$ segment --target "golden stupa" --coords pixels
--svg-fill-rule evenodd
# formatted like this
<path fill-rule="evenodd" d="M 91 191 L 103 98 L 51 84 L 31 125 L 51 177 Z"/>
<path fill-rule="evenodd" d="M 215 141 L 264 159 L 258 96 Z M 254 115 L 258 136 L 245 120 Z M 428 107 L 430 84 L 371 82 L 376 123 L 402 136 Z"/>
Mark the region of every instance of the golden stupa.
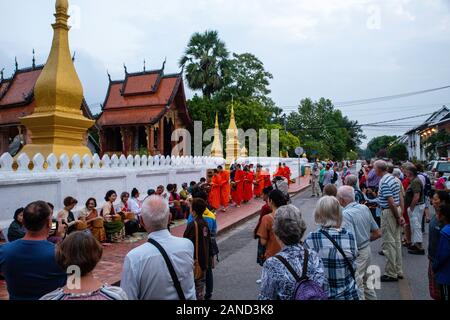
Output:
<path fill-rule="evenodd" d="M 68 24 L 68 0 L 57 0 L 55 5 L 56 11 L 56 21 L 52 26 L 54 30 L 54 35 L 51 50 L 46 64 L 35 85 L 34 92 L 36 106 L 33 114 L 21 119 L 21 123 L 32 132 L 32 143 L 25 146 L 21 153 L 26 153 L 30 158 L 39 152 L 45 157 L 52 153 L 58 157 L 62 154 L 66 154 L 70 157 L 77 154 L 81 157 L 86 154 L 91 155 L 90 151 L 85 145 L 87 130 L 94 125 L 94 121 L 84 117 L 80 108 L 83 97 L 83 88 L 76 71 L 70 54 L 68 34 L 70 28 Z"/>
<path fill-rule="evenodd" d="M 216 117 L 214 133 L 214 139 L 211 151 L 211 156 L 214 157 L 223 158 L 223 152 L 221 135 L 219 125 L 218 113 L 216 113 Z"/>
<path fill-rule="evenodd" d="M 236 161 L 241 155 L 241 148 L 239 138 L 239 132 L 236 123 L 235 118 L 234 105 L 232 104 L 231 110 L 230 125 L 227 131 L 226 154 L 226 165 L 230 165 Z"/>

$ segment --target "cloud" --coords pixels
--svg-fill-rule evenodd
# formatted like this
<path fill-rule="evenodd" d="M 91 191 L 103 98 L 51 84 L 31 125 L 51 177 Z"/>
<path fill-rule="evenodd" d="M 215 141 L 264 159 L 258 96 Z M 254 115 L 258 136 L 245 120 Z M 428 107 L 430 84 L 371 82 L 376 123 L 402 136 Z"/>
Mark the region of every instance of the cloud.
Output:
<path fill-rule="evenodd" d="M 78 52 L 76 66 L 83 84 L 88 102 L 92 105 L 103 101 L 106 94 L 108 68 L 114 80 L 123 78 L 123 62 L 132 71 L 142 70 L 143 59 L 147 59 L 147 68 L 158 68 L 167 56 L 167 72 L 179 71 L 178 62 L 192 33 L 209 29 L 217 30 L 231 52 L 250 52 L 259 57 L 274 76 L 271 86 L 273 99 L 280 106 L 296 105 L 304 97 L 319 98 L 323 96 L 338 101 L 366 98 L 430 88 L 447 84 L 450 65 L 448 54 L 450 47 L 450 1 L 444 0 L 411 1 L 403 0 L 199 0 L 193 1 L 177 0 L 70 0 L 77 10 L 72 11 L 78 24 L 70 32 L 71 49 Z M 36 48 L 38 63 L 45 62 L 51 45 L 54 1 L 15 0 L 11 1 L 0 1 L 0 12 L 7 12 L 0 21 L 0 30 L 9 30 L 14 25 L 14 32 L 3 32 L 0 41 L 0 68 L 6 66 L 6 75 L 10 75 L 14 68 L 14 56 L 18 56 L 20 66 L 31 65 L 31 49 Z M 400 116 L 414 111 L 395 108 L 396 105 L 430 104 L 450 100 L 448 91 L 440 94 L 421 96 L 392 103 L 392 110 Z M 367 115 L 379 106 L 370 105 L 346 110 L 348 117 L 367 123 Z M 371 121 L 385 120 L 388 114 L 381 112 L 370 116 Z M 375 130 L 367 133 L 370 138 L 377 134 Z M 425 111 L 433 111 L 431 106 Z"/>

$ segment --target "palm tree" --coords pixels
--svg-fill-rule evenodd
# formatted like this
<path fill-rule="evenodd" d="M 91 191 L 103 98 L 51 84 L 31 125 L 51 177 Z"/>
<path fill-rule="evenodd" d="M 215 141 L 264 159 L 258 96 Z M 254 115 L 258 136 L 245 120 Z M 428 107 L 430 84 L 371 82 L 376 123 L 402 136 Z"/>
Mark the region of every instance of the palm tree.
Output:
<path fill-rule="evenodd" d="M 217 31 L 210 31 L 208 30 L 203 33 L 195 33 L 191 38 L 187 47 L 184 56 L 179 60 L 180 67 L 185 66 L 187 82 L 190 88 L 194 90 L 201 90 L 205 98 L 210 99 L 213 94 L 221 89 L 228 83 L 229 73 L 229 53 L 224 42 L 220 40 Z"/>

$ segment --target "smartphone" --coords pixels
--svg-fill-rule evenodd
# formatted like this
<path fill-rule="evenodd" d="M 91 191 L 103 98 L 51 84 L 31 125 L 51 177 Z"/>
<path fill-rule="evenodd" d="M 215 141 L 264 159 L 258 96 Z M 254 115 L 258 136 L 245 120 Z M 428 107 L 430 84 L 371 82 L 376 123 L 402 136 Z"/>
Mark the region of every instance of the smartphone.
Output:
<path fill-rule="evenodd" d="M 52 224 L 51 232 L 52 231 L 57 231 L 58 227 L 58 223 L 57 221 L 53 221 Z"/>

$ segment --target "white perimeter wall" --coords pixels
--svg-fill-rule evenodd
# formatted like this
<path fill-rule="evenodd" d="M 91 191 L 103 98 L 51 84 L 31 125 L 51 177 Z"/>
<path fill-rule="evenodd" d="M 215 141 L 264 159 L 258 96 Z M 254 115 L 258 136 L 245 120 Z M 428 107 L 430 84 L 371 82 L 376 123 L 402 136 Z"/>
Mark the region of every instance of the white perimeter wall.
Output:
<path fill-rule="evenodd" d="M 206 171 L 224 164 L 224 159 L 205 157 L 138 157 L 120 157 L 114 156 L 110 159 L 107 155 L 101 159 L 96 155 L 92 158 L 88 156 L 81 158 L 75 156 L 69 160 L 66 155 L 58 159 L 51 155 L 45 160 L 40 154 L 30 160 L 26 155 L 19 157 L 15 163 L 20 167 L 13 170 L 14 161 L 9 154 L 5 154 L 0 157 L 0 202 L 2 207 L 0 211 L 0 229 L 5 228 L 10 224 L 15 210 L 37 200 L 42 200 L 55 204 L 55 215 L 63 206 L 64 197 L 71 196 L 79 200 L 79 205 L 73 212 L 77 212 L 82 209 L 87 199 L 91 197 L 97 198 L 99 208 L 104 202 L 104 196 L 108 190 L 115 190 L 119 195 L 124 191 L 131 192 L 132 188 L 137 188 L 141 194 L 141 198 L 145 197 L 148 189 L 155 189 L 159 185 L 166 185 L 170 183 L 177 183 L 181 189 L 181 184 L 185 182 L 197 181 L 206 176 Z M 274 173 L 279 162 L 280 158 L 247 158 L 238 160 L 239 163 L 260 163 Z M 298 159 L 280 159 L 292 169 L 292 177 L 299 177 Z M 34 166 L 33 170 L 29 170 L 27 165 L 31 162 Z"/>

